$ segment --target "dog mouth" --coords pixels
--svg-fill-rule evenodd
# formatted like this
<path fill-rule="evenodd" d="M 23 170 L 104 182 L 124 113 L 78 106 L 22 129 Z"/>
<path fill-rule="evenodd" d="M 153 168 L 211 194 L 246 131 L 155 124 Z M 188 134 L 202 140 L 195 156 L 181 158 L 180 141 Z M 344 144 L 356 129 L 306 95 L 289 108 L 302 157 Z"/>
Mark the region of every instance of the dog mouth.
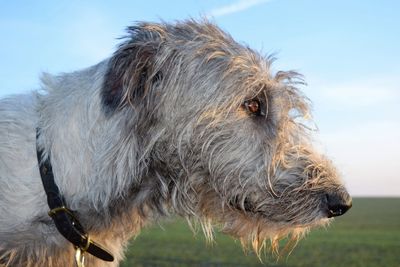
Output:
<path fill-rule="evenodd" d="M 269 222 L 278 223 L 283 223 L 291 225 L 293 224 L 298 225 L 294 217 L 292 218 L 284 216 L 279 216 L 275 217 L 267 212 L 268 208 L 266 204 L 262 205 L 257 205 L 256 202 L 249 197 L 239 198 L 241 197 L 236 196 L 229 201 L 229 206 L 234 210 L 238 212 L 243 213 L 250 217 L 258 218 Z"/>
<path fill-rule="evenodd" d="M 259 203 L 250 196 L 234 196 L 228 201 L 228 205 L 234 210 L 250 216 L 254 216 L 265 219 L 271 222 L 278 222 L 298 225 L 299 224 L 307 224 L 324 219 L 340 216 L 346 213 L 352 207 L 351 199 L 349 196 L 343 193 L 340 194 L 336 193 L 331 193 L 327 194 L 325 193 L 314 197 L 319 198 L 318 204 L 315 208 L 316 212 L 312 216 L 308 216 L 308 220 L 304 221 L 298 219 L 303 217 L 305 210 L 300 210 L 296 212 L 287 212 L 285 215 L 281 214 L 281 216 L 274 214 L 273 217 L 269 210 L 273 209 L 273 205 L 269 206 L 264 202 Z M 290 206 L 290 203 L 285 203 Z M 300 213 L 303 216 L 299 216 Z"/>

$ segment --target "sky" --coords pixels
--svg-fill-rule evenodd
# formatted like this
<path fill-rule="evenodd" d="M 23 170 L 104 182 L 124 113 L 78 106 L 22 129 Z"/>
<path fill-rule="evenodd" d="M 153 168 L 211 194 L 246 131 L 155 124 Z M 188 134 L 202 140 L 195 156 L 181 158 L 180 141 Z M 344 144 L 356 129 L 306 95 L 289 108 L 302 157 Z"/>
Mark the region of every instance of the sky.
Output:
<path fill-rule="evenodd" d="M 61 0 L 26 1 L 2 1 L 0 11 L 0 97 L 28 92 L 40 88 L 39 75 L 43 72 L 56 73 L 73 71 L 93 65 L 112 54 L 124 33 L 124 29 L 138 21 L 165 21 L 170 22 L 190 18 L 208 18 L 230 34 L 238 41 L 264 54 L 274 54 L 278 59 L 274 65 L 274 70 L 296 70 L 304 75 L 308 85 L 301 88 L 312 101 L 314 119 L 319 128 L 315 138 L 316 145 L 333 160 L 343 177 L 344 182 L 353 196 L 400 196 L 400 60 L 400 1 L 346 0 L 329 1 L 287 0 L 162 1 L 93 1 Z"/>

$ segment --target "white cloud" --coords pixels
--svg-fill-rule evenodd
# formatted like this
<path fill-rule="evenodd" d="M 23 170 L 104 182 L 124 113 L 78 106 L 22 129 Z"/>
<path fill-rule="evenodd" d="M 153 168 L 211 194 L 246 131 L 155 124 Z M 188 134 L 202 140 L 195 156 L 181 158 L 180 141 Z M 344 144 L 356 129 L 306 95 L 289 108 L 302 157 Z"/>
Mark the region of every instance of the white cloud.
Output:
<path fill-rule="evenodd" d="M 320 93 L 321 100 L 328 103 L 344 108 L 348 107 L 353 108 L 368 107 L 380 105 L 387 103 L 398 103 L 400 100 L 400 78 L 396 76 L 382 77 L 365 78 L 364 80 L 341 84 L 330 87 L 321 88 Z"/>
<path fill-rule="evenodd" d="M 270 0 L 239 0 L 239 1 L 223 6 L 213 9 L 209 12 L 208 11 L 207 17 L 219 17 L 235 13 L 240 12 L 255 6 L 258 5 L 268 2 L 272 1 Z"/>

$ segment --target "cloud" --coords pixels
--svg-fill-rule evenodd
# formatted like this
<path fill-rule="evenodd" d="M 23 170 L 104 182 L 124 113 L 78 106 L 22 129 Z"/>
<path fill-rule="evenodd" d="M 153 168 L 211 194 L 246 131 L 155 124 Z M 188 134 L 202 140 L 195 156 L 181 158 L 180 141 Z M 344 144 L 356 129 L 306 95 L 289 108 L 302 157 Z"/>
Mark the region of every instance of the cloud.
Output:
<path fill-rule="evenodd" d="M 243 11 L 252 7 L 268 2 L 272 1 L 270 0 L 239 0 L 239 1 L 223 6 L 213 9 L 209 12 L 208 11 L 207 17 L 220 17 Z"/>
<path fill-rule="evenodd" d="M 375 74 L 358 78 L 328 86 L 321 84 L 317 81 L 309 92 L 320 117 L 320 134 L 318 147 L 331 158 L 343 176 L 345 182 L 351 194 L 357 196 L 400 196 L 400 178 L 398 168 L 400 157 L 400 145 L 398 141 L 400 134 L 400 120 L 397 115 L 398 105 L 400 101 L 400 78 L 393 72 L 388 73 Z M 341 78 L 334 77 L 338 80 Z"/>
<path fill-rule="evenodd" d="M 332 105 L 340 106 L 342 108 L 346 107 L 357 108 L 380 106 L 386 103 L 398 103 L 400 100 L 400 79 L 397 77 L 380 77 L 366 78 L 361 81 L 356 81 L 344 84 L 341 84 L 330 87 L 322 88 L 320 95 L 324 102 L 328 102 Z"/>

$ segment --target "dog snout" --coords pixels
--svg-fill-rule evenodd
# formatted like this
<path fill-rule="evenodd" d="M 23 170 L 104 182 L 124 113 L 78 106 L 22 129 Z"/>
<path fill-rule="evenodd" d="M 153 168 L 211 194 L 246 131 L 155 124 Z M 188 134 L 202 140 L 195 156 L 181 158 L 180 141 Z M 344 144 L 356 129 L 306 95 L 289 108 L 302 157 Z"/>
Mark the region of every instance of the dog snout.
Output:
<path fill-rule="evenodd" d="M 349 194 L 345 191 L 343 190 L 327 193 L 325 195 L 327 214 L 328 218 L 340 216 L 346 213 L 352 206 L 352 199 Z"/>

